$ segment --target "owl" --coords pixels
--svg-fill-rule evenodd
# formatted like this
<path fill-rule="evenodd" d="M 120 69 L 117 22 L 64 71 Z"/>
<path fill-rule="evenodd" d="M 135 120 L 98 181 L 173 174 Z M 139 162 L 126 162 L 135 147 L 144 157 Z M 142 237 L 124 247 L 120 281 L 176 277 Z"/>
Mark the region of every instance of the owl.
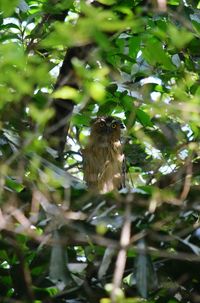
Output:
<path fill-rule="evenodd" d="M 102 194 L 109 192 L 116 189 L 119 189 L 125 186 L 125 181 L 124 158 L 123 149 L 121 141 L 121 129 L 124 127 L 121 121 L 111 116 L 102 116 L 97 118 L 93 121 L 91 126 L 91 130 L 88 143 L 86 147 L 82 152 L 83 156 L 83 167 L 84 179 L 86 182 L 89 189 L 95 192 Z"/>

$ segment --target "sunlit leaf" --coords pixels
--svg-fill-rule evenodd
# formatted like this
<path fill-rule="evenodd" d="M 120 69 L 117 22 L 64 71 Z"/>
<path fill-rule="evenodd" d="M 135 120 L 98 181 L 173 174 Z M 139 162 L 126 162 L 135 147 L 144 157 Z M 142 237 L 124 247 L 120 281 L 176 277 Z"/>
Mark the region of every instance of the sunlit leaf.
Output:
<path fill-rule="evenodd" d="M 16 7 L 19 1 L 20 0 L 15 0 L 9 1 L 5 0 L 1 0 L 0 5 L 0 12 L 1 10 L 6 17 L 7 17 L 11 15 Z"/>
<path fill-rule="evenodd" d="M 29 110 L 30 116 L 42 126 L 43 126 L 52 118 L 54 114 L 54 110 L 52 108 L 48 108 L 41 110 L 36 107 L 37 106 L 31 105 L 29 108 Z"/>
<path fill-rule="evenodd" d="M 24 189 L 24 185 L 20 183 L 14 179 L 9 177 L 6 178 L 5 186 L 12 191 L 18 192 L 19 193 Z"/>
<path fill-rule="evenodd" d="M 52 95 L 54 98 L 67 99 L 71 99 L 77 102 L 80 100 L 80 96 L 78 91 L 72 87 L 68 86 L 64 86 L 55 91 Z"/>
<path fill-rule="evenodd" d="M 98 2 L 104 4 L 108 5 L 112 5 L 116 3 L 116 0 L 98 0 Z"/>
<path fill-rule="evenodd" d="M 172 25 L 169 25 L 168 28 L 168 33 L 172 44 L 179 49 L 183 48 L 186 45 L 190 42 L 193 38 L 194 37 L 192 33 L 184 29 L 179 29 L 176 27 Z"/>
<path fill-rule="evenodd" d="M 95 83 L 91 83 L 89 87 L 90 94 L 93 99 L 99 102 L 102 102 L 105 96 L 105 88 L 102 84 L 98 82 L 93 82 Z"/>

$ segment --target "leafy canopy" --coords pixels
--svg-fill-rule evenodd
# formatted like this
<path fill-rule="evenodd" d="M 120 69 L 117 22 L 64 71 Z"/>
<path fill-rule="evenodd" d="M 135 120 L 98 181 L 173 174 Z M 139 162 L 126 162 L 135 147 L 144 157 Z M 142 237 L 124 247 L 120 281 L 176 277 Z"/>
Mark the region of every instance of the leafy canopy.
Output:
<path fill-rule="evenodd" d="M 199 108 L 200 92 L 199 83 L 200 61 L 199 51 L 200 35 L 199 2 L 172 0 L 167 1 L 115 0 L 81 1 L 75 0 L 0 0 L 0 110 L 1 114 L 0 133 L 0 155 L 1 159 L 0 182 L 0 302 L 123 302 L 152 302 L 199 302 L 199 253 L 199 188 L 200 182 L 199 167 Z M 85 187 L 82 174 L 82 150 L 87 142 L 89 125 L 92 118 L 106 114 L 121 118 L 127 127 L 123 137 L 127 174 L 127 190 L 119 193 L 110 193 L 104 196 L 92 196 Z"/>

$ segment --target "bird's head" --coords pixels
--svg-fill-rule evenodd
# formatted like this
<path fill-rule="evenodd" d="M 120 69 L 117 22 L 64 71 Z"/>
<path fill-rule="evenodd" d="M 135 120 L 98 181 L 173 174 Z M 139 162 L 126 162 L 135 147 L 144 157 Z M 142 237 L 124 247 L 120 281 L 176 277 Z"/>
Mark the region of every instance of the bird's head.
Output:
<path fill-rule="evenodd" d="M 122 124 L 121 120 L 111 116 L 100 116 L 93 120 L 91 128 L 91 135 L 94 136 L 103 137 L 113 140 L 118 140 L 120 139 L 121 131 L 124 127 L 123 122 Z"/>

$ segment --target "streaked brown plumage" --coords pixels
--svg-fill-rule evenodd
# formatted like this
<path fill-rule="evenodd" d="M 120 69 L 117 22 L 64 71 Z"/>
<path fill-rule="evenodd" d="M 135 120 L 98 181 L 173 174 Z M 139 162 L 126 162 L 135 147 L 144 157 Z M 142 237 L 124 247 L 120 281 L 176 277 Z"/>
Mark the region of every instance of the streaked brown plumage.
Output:
<path fill-rule="evenodd" d="M 88 186 L 88 188 L 99 193 L 106 193 L 118 188 L 124 187 L 124 171 L 123 166 L 124 160 L 124 156 L 120 139 L 121 135 L 121 128 L 123 128 L 123 125 L 120 120 L 110 116 L 106 117 L 99 117 L 94 120 L 91 127 L 91 131 L 88 144 L 83 151 L 83 156 L 84 164 L 83 166 L 84 178 Z"/>

